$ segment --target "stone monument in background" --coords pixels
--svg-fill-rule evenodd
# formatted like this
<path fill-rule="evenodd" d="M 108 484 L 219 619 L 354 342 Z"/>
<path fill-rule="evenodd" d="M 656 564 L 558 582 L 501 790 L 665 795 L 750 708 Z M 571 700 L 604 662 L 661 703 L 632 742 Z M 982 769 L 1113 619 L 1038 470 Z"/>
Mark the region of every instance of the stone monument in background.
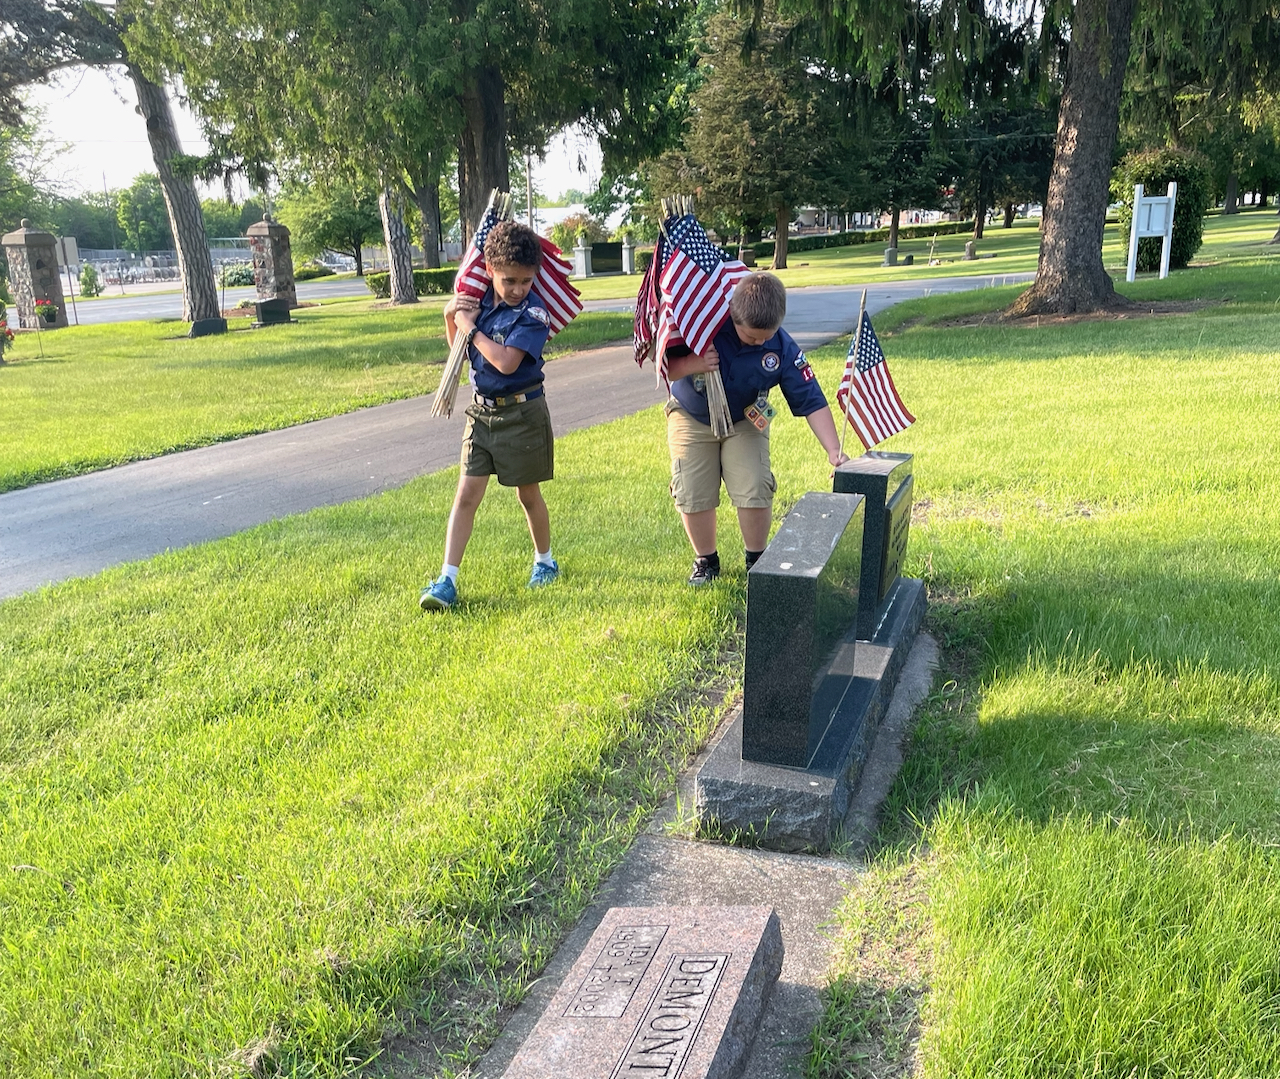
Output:
<path fill-rule="evenodd" d="M 252 256 L 253 270 L 258 297 L 256 307 L 258 326 L 291 322 L 290 310 L 298 306 L 291 249 L 289 228 L 274 221 L 265 213 L 261 222 L 254 223 L 247 230 Z"/>
<path fill-rule="evenodd" d="M 8 260 L 11 285 L 19 317 L 18 326 L 27 329 L 49 329 L 65 327 L 68 323 L 55 248 L 55 238 L 51 233 L 33 228 L 29 220 L 22 219 L 21 228 L 0 238 Z M 40 307 L 47 307 L 47 312 L 40 312 Z"/>

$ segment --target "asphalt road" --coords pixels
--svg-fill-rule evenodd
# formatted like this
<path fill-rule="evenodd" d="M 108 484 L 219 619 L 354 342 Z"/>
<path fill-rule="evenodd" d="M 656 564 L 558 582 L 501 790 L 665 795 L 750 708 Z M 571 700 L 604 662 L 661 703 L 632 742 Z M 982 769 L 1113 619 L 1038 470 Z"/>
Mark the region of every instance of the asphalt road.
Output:
<path fill-rule="evenodd" d="M 430 418 L 431 397 L 423 396 L 255 436 L 0 494 L 0 599 L 187 545 L 215 539 L 286 515 L 371 495 L 456 463 L 463 419 L 461 407 L 450 420 Z M 637 371 L 628 344 L 576 354 L 547 364 L 546 377 L 556 435 L 630 414 L 664 399 L 650 371 Z M 861 286 L 827 286 L 790 291 L 786 329 L 808 350 L 850 331 L 856 323 Z M 1031 280 L 1032 274 L 894 282 L 868 287 L 868 310 L 874 313 L 907 298 Z M 627 309 L 625 301 L 596 301 L 593 308 Z"/>

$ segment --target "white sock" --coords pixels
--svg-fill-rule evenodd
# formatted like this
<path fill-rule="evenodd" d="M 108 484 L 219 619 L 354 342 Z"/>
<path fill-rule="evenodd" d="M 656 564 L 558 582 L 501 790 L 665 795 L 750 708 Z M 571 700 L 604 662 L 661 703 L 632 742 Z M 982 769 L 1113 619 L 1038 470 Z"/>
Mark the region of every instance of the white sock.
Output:
<path fill-rule="evenodd" d="M 553 564 L 553 560 L 551 550 L 549 549 L 545 552 L 535 552 L 535 563 L 549 566 Z"/>
<path fill-rule="evenodd" d="M 442 567 L 441 575 L 447 578 L 456 585 L 460 567 L 445 563 Z"/>

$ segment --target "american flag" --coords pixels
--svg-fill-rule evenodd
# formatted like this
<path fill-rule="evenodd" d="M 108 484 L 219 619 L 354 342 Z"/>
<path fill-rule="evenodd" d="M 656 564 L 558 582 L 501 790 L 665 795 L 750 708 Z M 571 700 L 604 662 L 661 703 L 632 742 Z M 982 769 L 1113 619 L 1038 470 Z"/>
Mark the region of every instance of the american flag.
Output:
<path fill-rule="evenodd" d="M 736 284 L 751 273 L 739 260 L 723 260 L 722 253 L 710 241 L 702 227 L 692 214 L 686 214 L 667 224 L 670 252 L 663 265 L 657 269 L 661 305 L 668 309 L 672 327 L 683 341 L 696 355 L 703 355 L 728 316 L 730 298 Z M 668 333 L 668 343 L 676 342 Z"/>
<path fill-rule="evenodd" d="M 860 329 L 850 346 L 845 369 L 836 397 L 865 447 L 869 449 L 912 424 L 916 418 L 905 409 L 892 380 L 884 354 L 872 327 L 869 315 L 864 310 Z"/>
<path fill-rule="evenodd" d="M 543 253 L 543 261 L 535 277 L 532 288 L 545 301 L 550 319 L 550 337 L 565 327 L 584 308 L 579 292 L 570 282 L 571 266 L 563 257 L 559 248 L 544 237 L 539 237 Z M 487 210 L 476 231 L 473 241 L 459 267 L 455 280 L 455 293 L 481 299 L 490 286 L 491 278 L 484 260 L 483 248 L 489 232 L 501 220 L 492 207 Z"/>

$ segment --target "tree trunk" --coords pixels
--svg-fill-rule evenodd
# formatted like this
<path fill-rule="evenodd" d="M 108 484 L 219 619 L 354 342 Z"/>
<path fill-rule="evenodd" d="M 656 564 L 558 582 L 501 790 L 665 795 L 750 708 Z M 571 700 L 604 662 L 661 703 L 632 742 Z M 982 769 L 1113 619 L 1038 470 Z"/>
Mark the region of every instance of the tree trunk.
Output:
<path fill-rule="evenodd" d="M 1054 159 L 1045 207 L 1037 275 L 1033 284 L 1007 311 L 1014 316 L 1047 313 L 1065 314 L 1126 306 L 1128 301 L 1118 296 L 1102 262 L 1102 243 L 1114 146 L 1118 130 L 1120 100 L 1137 0 L 1077 0 L 1059 118 Z"/>
<path fill-rule="evenodd" d="M 148 138 L 160 181 L 176 247 L 183 294 L 183 319 L 194 324 L 202 322 L 201 332 L 225 332 L 226 326 L 219 307 L 216 282 L 209 251 L 201 207 L 193 179 L 175 174 L 173 161 L 182 154 L 166 90 L 151 81 L 134 64 L 126 63 L 126 68 L 137 93 L 139 110 L 145 121 Z"/>
<path fill-rule="evenodd" d="M 408 230 L 404 222 L 402 201 L 398 191 L 385 183 L 379 195 L 379 207 L 383 223 L 384 240 L 388 253 L 390 277 L 390 297 L 393 304 L 408 304 L 418 302 L 413 279 L 413 271 Z"/>
<path fill-rule="evenodd" d="M 786 269 L 788 248 L 790 215 L 788 206 L 778 206 L 775 212 L 775 249 L 771 268 L 775 270 Z"/>
<path fill-rule="evenodd" d="M 1260 182 L 1259 199 L 1258 206 L 1265 209 L 1268 205 L 1268 201 L 1270 193 L 1268 180 L 1264 179 Z"/>
<path fill-rule="evenodd" d="M 1235 214 L 1239 212 L 1239 200 L 1238 177 L 1234 172 L 1228 176 L 1224 201 L 1223 215 Z"/>
<path fill-rule="evenodd" d="M 423 173 L 411 177 L 413 198 L 419 210 L 422 226 L 424 261 L 426 268 L 433 269 L 440 267 L 440 243 L 441 237 L 439 199 L 439 177 L 431 178 L 431 173 L 425 169 Z"/>
<path fill-rule="evenodd" d="M 972 239 L 976 241 L 983 239 L 985 219 L 986 217 L 986 207 L 983 199 L 980 195 L 975 205 L 975 218 Z"/>
<path fill-rule="evenodd" d="M 1015 205 L 1011 202 L 1007 202 L 1003 209 L 1004 219 L 1003 224 L 1003 228 L 1008 229 L 1012 229 L 1015 218 Z"/>
<path fill-rule="evenodd" d="M 505 83 L 501 72 L 496 66 L 481 68 L 470 73 L 461 100 L 465 124 L 459 138 L 458 184 L 464 247 L 474 233 L 487 207 L 493 189 L 508 191 L 510 182 L 505 101 Z"/>
<path fill-rule="evenodd" d="M 353 255 L 355 262 L 355 271 L 357 277 L 364 277 L 364 271 L 362 255 L 363 241 L 363 235 L 354 237 L 353 251 Z"/>
<path fill-rule="evenodd" d="M 896 249 L 898 246 L 899 228 L 901 215 L 900 207 L 894 206 L 891 209 L 891 219 L 887 246 Z"/>

